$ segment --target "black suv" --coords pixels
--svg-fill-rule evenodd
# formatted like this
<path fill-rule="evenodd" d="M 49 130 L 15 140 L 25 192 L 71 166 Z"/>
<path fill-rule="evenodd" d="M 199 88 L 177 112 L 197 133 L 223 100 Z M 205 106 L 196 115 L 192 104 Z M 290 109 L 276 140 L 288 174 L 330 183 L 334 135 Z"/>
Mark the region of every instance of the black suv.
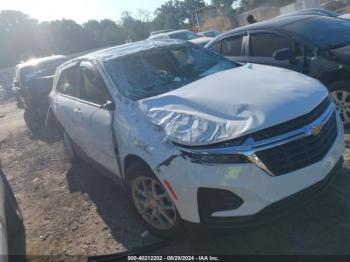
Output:
<path fill-rule="evenodd" d="M 343 19 L 317 15 L 297 15 L 293 16 L 283 16 L 263 22 L 258 23 L 234 29 L 219 36 L 208 44 L 207 47 L 225 56 L 230 59 L 243 63 L 252 63 L 263 64 L 286 68 L 297 71 L 318 79 L 326 85 L 336 102 L 343 121 L 346 126 L 350 126 L 350 21 Z"/>
<path fill-rule="evenodd" d="M 27 61 L 16 66 L 14 79 L 12 89 L 17 99 L 17 103 L 18 107 L 23 108 L 34 116 L 44 119 L 48 109 L 48 95 L 51 91 L 54 74 L 58 66 L 68 60 L 68 58 L 64 56 L 58 55 Z"/>

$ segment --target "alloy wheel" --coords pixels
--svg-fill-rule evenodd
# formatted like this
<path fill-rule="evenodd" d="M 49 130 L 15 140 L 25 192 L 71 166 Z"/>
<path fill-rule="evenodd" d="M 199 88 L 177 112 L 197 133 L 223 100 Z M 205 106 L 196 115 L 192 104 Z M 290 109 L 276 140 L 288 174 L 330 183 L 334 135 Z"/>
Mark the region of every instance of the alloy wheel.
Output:
<path fill-rule="evenodd" d="M 153 227 L 160 230 L 168 230 L 175 226 L 176 220 L 176 209 L 169 195 L 161 183 L 155 179 L 148 177 L 140 176 L 135 178 L 132 184 L 132 197 L 136 208 L 145 221 Z"/>
<path fill-rule="evenodd" d="M 338 110 L 342 120 L 344 124 L 349 124 L 350 122 L 350 92 L 348 92 L 344 90 L 340 90 L 338 91 L 334 91 L 330 93 L 334 100 L 336 104 L 337 110 Z"/>

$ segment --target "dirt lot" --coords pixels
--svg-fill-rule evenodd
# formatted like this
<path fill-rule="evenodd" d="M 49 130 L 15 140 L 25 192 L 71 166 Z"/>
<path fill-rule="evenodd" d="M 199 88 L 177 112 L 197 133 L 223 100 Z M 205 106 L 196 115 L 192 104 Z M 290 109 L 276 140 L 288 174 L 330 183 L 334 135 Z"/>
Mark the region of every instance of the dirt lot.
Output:
<path fill-rule="evenodd" d="M 0 107 L 0 141 L 6 139 L 1 155 L 4 171 L 15 193 L 24 217 L 26 232 L 27 255 L 99 255 L 119 252 L 161 241 L 150 235 L 144 235 L 145 230 L 127 201 L 125 190 L 84 163 L 72 166 L 68 162 L 60 139 L 51 135 L 43 128 L 24 115 L 23 111 L 17 109 L 13 101 L 2 101 Z M 159 254 L 262 254 L 350 254 L 350 150 L 346 151 L 345 158 L 346 163 L 341 174 L 325 194 L 308 205 L 291 214 L 265 226 L 232 232 L 224 237 L 209 238 L 199 241 L 182 240 L 171 243 L 166 247 L 152 252 Z"/>

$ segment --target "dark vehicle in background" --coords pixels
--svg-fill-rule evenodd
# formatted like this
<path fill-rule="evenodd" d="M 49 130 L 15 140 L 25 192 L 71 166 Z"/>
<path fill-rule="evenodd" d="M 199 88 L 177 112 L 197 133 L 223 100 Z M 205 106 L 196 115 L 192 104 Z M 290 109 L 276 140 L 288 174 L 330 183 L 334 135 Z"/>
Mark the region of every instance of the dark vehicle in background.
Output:
<path fill-rule="evenodd" d="M 334 11 L 329 10 L 320 8 L 311 8 L 307 9 L 299 10 L 296 11 L 287 13 L 280 16 L 281 17 L 287 16 L 304 15 L 320 15 L 332 17 L 339 17 L 340 15 L 340 14 Z"/>
<path fill-rule="evenodd" d="M 166 32 L 164 33 L 154 34 L 149 37 L 148 40 L 154 40 L 152 41 L 158 40 L 175 39 L 189 41 L 195 44 L 202 45 L 200 46 L 204 46 L 207 44 L 212 40 L 213 40 L 213 37 L 205 37 L 197 34 L 189 30 L 178 30 L 174 31 Z"/>
<path fill-rule="evenodd" d="M 290 16 L 303 15 L 316 15 L 327 16 L 337 18 L 345 19 L 350 20 L 350 18 L 349 14 L 343 14 L 343 15 L 334 11 L 329 10 L 320 8 L 312 8 L 308 9 L 300 10 L 281 15 L 280 17 Z"/>
<path fill-rule="evenodd" d="M 150 36 L 157 35 L 158 34 L 165 33 L 173 31 L 176 31 L 173 29 L 166 29 L 162 30 L 159 30 L 150 32 Z"/>
<path fill-rule="evenodd" d="M 211 30 L 209 31 L 198 32 L 197 34 L 203 37 L 211 37 L 213 38 L 218 36 L 222 33 L 216 30 Z"/>
<path fill-rule="evenodd" d="M 23 108 L 29 113 L 41 119 L 44 119 L 48 109 L 48 95 L 51 90 L 53 82 L 53 78 L 57 67 L 68 60 L 67 56 L 57 55 L 27 61 L 16 66 L 12 89 L 16 97 L 18 107 Z"/>
<path fill-rule="evenodd" d="M 319 80 L 327 86 L 338 107 L 343 121 L 346 127 L 350 127 L 350 21 L 333 17 L 316 15 L 296 15 L 294 16 L 283 16 L 270 20 L 238 28 L 225 33 L 221 35 L 212 41 L 206 46 L 232 60 L 242 63 L 252 63 L 270 65 L 285 68 L 303 73 Z"/>

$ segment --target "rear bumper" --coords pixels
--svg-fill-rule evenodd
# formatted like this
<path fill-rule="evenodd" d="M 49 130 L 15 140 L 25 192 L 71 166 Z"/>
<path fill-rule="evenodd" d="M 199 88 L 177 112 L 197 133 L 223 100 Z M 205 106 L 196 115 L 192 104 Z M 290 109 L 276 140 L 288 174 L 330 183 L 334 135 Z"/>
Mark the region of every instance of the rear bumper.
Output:
<path fill-rule="evenodd" d="M 223 228 L 221 229 L 238 228 L 256 226 L 261 225 L 294 211 L 295 209 L 308 203 L 313 199 L 317 197 L 324 192 L 337 176 L 340 172 L 344 161 L 342 156 L 337 163 L 325 178 L 321 181 L 307 188 L 284 199 L 274 203 L 254 215 L 237 217 L 226 217 L 216 218 L 214 223 L 195 223 L 184 221 L 185 225 L 191 230 L 195 230 L 208 231 L 212 229 L 216 229 Z"/>

